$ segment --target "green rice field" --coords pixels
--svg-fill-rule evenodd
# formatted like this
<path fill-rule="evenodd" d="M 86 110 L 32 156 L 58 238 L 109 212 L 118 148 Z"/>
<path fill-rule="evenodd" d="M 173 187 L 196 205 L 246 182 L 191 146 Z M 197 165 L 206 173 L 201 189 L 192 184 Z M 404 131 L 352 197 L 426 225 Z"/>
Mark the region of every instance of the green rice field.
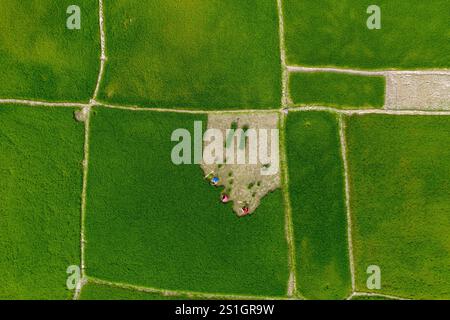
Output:
<path fill-rule="evenodd" d="M 290 300 L 289 304 L 304 300 L 450 300 L 450 109 L 446 89 L 450 84 L 449 0 L 351 0 L 226 0 L 77 0 L 3 0 L 0 9 L 0 300 Z M 239 128 L 246 138 L 237 140 L 249 167 L 235 167 L 227 153 L 222 163 L 219 149 L 208 148 L 216 163 L 175 164 L 171 156 L 180 141 L 174 141 L 177 129 L 186 129 L 190 139 L 181 155 L 194 154 L 195 146 L 234 146 L 233 134 L 215 138 L 216 133 Z M 380 7 L 381 28 L 371 30 L 366 26 L 371 4 Z M 371 287 L 370 265 L 380 268 L 379 288 Z M 277 131 L 267 140 L 263 130 L 278 127 Z M 80 21 L 80 29 L 69 29 L 70 19 Z M 206 128 L 217 129 L 212 136 L 204 135 Z M 269 167 L 280 170 L 265 178 Z M 202 124 L 202 130 L 193 130 L 196 120 Z"/>
<path fill-rule="evenodd" d="M 352 117 L 348 119 L 348 139 L 350 174 L 352 190 L 351 203 L 353 220 L 356 281 L 358 290 L 366 291 L 366 270 L 369 265 L 378 265 L 381 270 L 381 290 L 375 290 L 380 293 L 419 299 L 450 299 L 450 289 L 446 284 L 450 283 L 450 240 L 449 236 L 450 224 L 450 204 L 448 194 L 450 187 L 450 150 L 444 147 L 450 144 L 450 120 L 446 117 L 395 116 L 371 115 L 362 117 Z"/>
<path fill-rule="evenodd" d="M 83 125 L 73 121 L 73 109 L 64 109 L 34 108 L 12 105 L 0 107 L 0 205 L 0 271 L 2 275 L 2 284 L 0 288 L 0 299 L 69 299 L 74 294 L 66 288 L 66 269 L 71 265 L 80 265 L 80 219 L 81 163 L 83 156 Z"/>
<path fill-rule="evenodd" d="M 296 252 L 297 289 L 305 298 L 318 299 L 343 299 L 351 293 L 350 273 L 347 244 L 346 228 L 347 224 L 346 219 L 343 170 L 343 165 L 341 160 L 338 123 L 336 118 L 333 114 L 322 112 L 293 112 L 288 115 L 286 137 L 289 175 L 289 189 L 292 208 L 292 216 L 294 228 L 294 236 Z"/>
<path fill-rule="evenodd" d="M 69 30 L 66 26 L 66 8 L 73 3 L 67 0 L 38 0 L 27 1 L 8 0 L 0 2 L 0 57 L 0 98 L 30 99 L 56 101 L 87 102 L 92 95 L 97 80 L 99 53 L 98 14 L 98 6 L 96 1 L 81 0 L 77 2 L 81 10 L 82 21 L 81 30 Z"/>
<path fill-rule="evenodd" d="M 90 162 L 87 209 L 86 258 L 88 274 L 102 279 L 158 288 L 232 294 L 273 295 L 285 295 L 288 277 L 287 261 L 287 246 L 284 234 L 284 212 L 281 191 L 277 191 L 263 199 L 257 214 L 241 219 L 233 213 L 230 206 L 219 203 L 220 191 L 204 181 L 202 171 L 198 165 L 175 166 L 170 159 L 171 149 L 174 144 L 169 141 L 172 131 L 177 128 L 193 129 L 194 120 L 206 121 L 205 115 L 182 115 L 174 113 L 133 112 L 117 110 L 96 109 L 91 123 Z"/>
<path fill-rule="evenodd" d="M 276 108 L 280 105 L 281 91 L 281 72 L 278 29 L 278 19 L 275 1 L 263 0 L 240 1 L 236 0 L 192 0 L 188 1 L 166 0 L 162 2 L 157 0 L 142 1 L 137 5 L 127 0 L 118 0 L 105 3 L 106 14 L 111 22 L 106 24 L 108 39 L 107 53 L 109 58 L 99 97 L 106 102 L 125 104 L 135 104 L 146 107 L 156 107 L 200 109 Z"/>
<path fill-rule="evenodd" d="M 391 0 L 380 0 L 375 2 L 368 0 L 321 0 L 319 6 L 317 1 L 311 0 L 284 0 L 285 34 L 288 64 L 307 66 L 332 66 L 362 69 L 417 69 L 450 68 L 450 56 L 446 53 L 450 52 L 450 38 L 448 18 L 444 13 L 450 11 L 450 2 L 446 0 L 435 0 L 427 2 L 416 0 L 399 1 Z M 379 6 L 381 10 L 381 29 L 369 30 L 366 25 L 368 17 L 367 8 L 374 4 Z"/>
<path fill-rule="evenodd" d="M 292 73 L 290 76 L 290 95 L 295 105 L 303 106 L 308 105 L 315 105 L 346 109 L 382 108 L 384 104 L 385 88 L 385 81 L 384 77 L 378 77 L 343 74 L 327 72 L 318 72 L 316 73 Z"/>

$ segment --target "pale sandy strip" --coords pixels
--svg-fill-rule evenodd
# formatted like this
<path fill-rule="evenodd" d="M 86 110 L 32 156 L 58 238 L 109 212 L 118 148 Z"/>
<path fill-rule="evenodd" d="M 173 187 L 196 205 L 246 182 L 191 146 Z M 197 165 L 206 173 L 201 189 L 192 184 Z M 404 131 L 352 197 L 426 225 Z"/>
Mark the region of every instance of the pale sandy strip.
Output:
<path fill-rule="evenodd" d="M 37 106 L 58 107 L 84 107 L 89 105 L 87 104 L 80 103 L 62 102 L 55 102 L 37 101 L 31 100 L 11 99 L 0 99 L 0 104 L 18 104 L 32 106 Z"/>
<path fill-rule="evenodd" d="M 354 292 L 349 298 L 346 299 L 350 300 L 356 296 L 377 296 L 391 299 L 400 300 L 412 300 L 410 299 L 401 297 L 390 295 L 375 293 L 358 292 Z"/>
<path fill-rule="evenodd" d="M 289 72 L 323 72 L 342 73 L 359 75 L 374 76 L 386 76 L 390 74 L 419 75 L 450 75 L 450 70 L 444 69 L 417 70 L 372 70 L 374 71 L 366 70 L 353 69 L 341 68 L 319 67 L 286 66 Z"/>
<path fill-rule="evenodd" d="M 152 112 L 167 112 L 177 113 L 200 114 L 221 114 L 244 113 L 276 113 L 280 111 L 276 109 L 248 109 L 226 110 L 197 110 L 181 109 L 159 108 L 149 108 L 134 106 L 124 106 L 120 105 L 106 104 L 98 103 L 97 106 L 102 107 L 114 109 L 127 110 L 131 111 Z"/>
<path fill-rule="evenodd" d="M 288 264 L 290 272 L 288 282 L 288 289 L 287 296 L 298 296 L 303 298 L 299 292 L 297 292 L 296 266 L 294 237 L 293 232 L 292 211 L 289 192 L 289 176 L 287 162 L 286 137 L 285 129 L 286 125 L 286 117 L 282 112 L 279 120 L 281 125 L 281 152 L 280 156 L 283 179 L 282 183 L 284 204 L 285 206 L 285 233 L 288 246 Z"/>
<path fill-rule="evenodd" d="M 11 99 L 0 99 L 0 104 L 20 104 L 26 106 L 64 107 L 78 107 L 82 108 L 91 106 L 132 111 L 153 112 L 189 113 L 192 114 L 214 114 L 247 113 L 276 113 L 282 111 L 275 109 L 253 109 L 219 110 L 196 110 L 182 109 L 160 108 L 151 108 L 132 106 L 105 104 L 94 100 L 89 103 L 54 102 Z M 288 107 L 289 111 L 299 112 L 312 111 L 323 111 L 349 115 L 383 114 L 390 115 L 425 115 L 446 116 L 450 116 L 450 111 L 436 111 L 414 110 L 399 110 L 377 109 L 338 109 L 330 107 L 320 106 L 301 106 L 297 107 Z"/>
<path fill-rule="evenodd" d="M 81 292 L 84 286 L 87 282 L 87 280 L 86 278 L 82 278 L 77 284 L 73 298 L 73 300 L 78 300 L 80 298 Z"/>
<path fill-rule="evenodd" d="M 284 23 L 283 9 L 282 0 L 277 0 L 278 17 L 279 23 L 279 36 L 280 56 L 282 72 L 282 99 L 281 103 L 283 108 L 287 107 L 290 101 L 289 96 L 288 81 L 289 83 L 289 74 L 287 68 L 286 55 Z"/>
<path fill-rule="evenodd" d="M 349 173 L 347 155 L 346 129 L 345 119 L 343 115 L 340 115 L 339 120 L 340 135 L 340 139 L 342 158 L 344 170 L 345 197 L 345 203 L 347 218 L 347 230 L 348 250 L 350 267 L 352 290 L 354 293 L 356 289 L 355 280 L 355 272 L 353 252 L 352 233 L 352 222 L 351 215 L 350 198 Z"/>
<path fill-rule="evenodd" d="M 154 293 L 166 296 L 173 296 L 193 298 L 214 299 L 238 299 L 261 300 L 282 300 L 287 298 L 285 297 L 260 296 L 246 295 L 235 295 L 216 293 L 208 293 L 191 291 L 173 290 L 168 290 L 157 288 L 150 287 L 140 286 L 124 283 L 114 282 L 103 280 L 97 278 L 91 277 L 86 278 L 90 284 L 91 283 L 125 289 L 148 293 Z"/>
<path fill-rule="evenodd" d="M 101 82 L 103 78 L 105 61 L 107 60 L 105 51 L 106 41 L 104 26 L 103 0 L 99 0 L 99 19 L 100 41 L 100 66 L 97 80 L 96 85 L 93 96 L 93 101 L 97 98 Z"/>
<path fill-rule="evenodd" d="M 85 236 L 85 230 L 86 208 L 87 186 L 89 167 L 89 149 L 90 127 L 90 115 L 91 111 L 89 106 L 88 109 L 85 122 L 84 145 L 84 158 L 82 163 L 83 171 L 82 191 L 81 198 L 81 230 L 80 234 L 81 262 L 81 276 L 83 280 L 86 276 L 85 267 L 85 245 L 86 241 Z"/>
<path fill-rule="evenodd" d="M 374 114 L 397 115 L 404 115 L 425 116 L 423 115 L 432 116 L 450 116 L 450 111 L 436 111 L 414 110 L 399 110 L 377 109 L 338 109 L 330 107 L 320 106 L 303 106 L 301 107 L 290 107 L 289 111 L 299 112 L 316 111 L 322 111 L 348 115 L 361 115 Z"/>
<path fill-rule="evenodd" d="M 90 108 L 92 107 L 87 106 L 86 119 L 85 118 L 84 141 L 83 154 L 82 167 L 83 171 L 82 180 L 81 205 L 80 216 L 80 263 L 81 277 L 77 284 L 73 298 L 74 300 L 78 299 L 82 289 L 86 282 L 85 263 L 85 224 L 86 206 L 87 184 L 88 173 L 89 151 L 89 143 L 90 121 Z"/>

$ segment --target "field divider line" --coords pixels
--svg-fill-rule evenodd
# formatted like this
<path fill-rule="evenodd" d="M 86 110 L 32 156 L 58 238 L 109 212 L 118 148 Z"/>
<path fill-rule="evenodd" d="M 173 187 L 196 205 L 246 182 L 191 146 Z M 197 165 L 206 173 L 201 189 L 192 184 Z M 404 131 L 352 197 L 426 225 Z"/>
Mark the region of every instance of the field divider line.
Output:
<path fill-rule="evenodd" d="M 339 109 L 331 107 L 313 105 L 309 106 L 288 107 L 288 111 L 298 112 L 319 111 L 323 111 L 337 114 L 348 115 L 361 115 L 376 114 L 387 115 L 410 116 L 450 116 L 450 111 L 438 111 L 416 110 L 405 110 L 383 109 Z"/>
<path fill-rule="evenodd" d="M 79 300 L 81 293 L 83 288 L 87 283 L 88 282 L 86 278 L 81 278 L 78 282 L 75 289 L 75 290 L 72 301 L 73 300 Z"/>
<path fill-rule="evenodd" d="M 104 15 L 103 4 L 103 0 L 98 0 L 99 10 L 99 19 L 100 41 L 100 64 L 99 71 L 96 84 L 91 102 L 95 104 L 95 99 L 97 98 L 101 82 L 103 78 L 104 73 L 105 63 L 107 59 L 106 54 L 106 39 L 104 23 L 105 20 Z"/>
<path fill-rule="evenodd" d="M 89 103 L 63 102 L 52 102 L 33 100 L 7 99 L 0 99 L 0 105 L 5 104 L 16 104 L 26 106 L 59 107 L 74 108 L 99 107 L 131 111 L 152 112 L 184 113 L 193 114 L 215 114 L 254 113 L 275 113 L 284 112 L 284 109 L 243 109 L 221 110 L 198 110 L 182 109 L 160 108 L 151 108 L 134 106 L 116 105 L 103 103 L 92 99 Z M 351 115 L 360 115 L 375 114 L 388 115 L 411 116 L 450 116 L 450 110 L 446 111 L 408 110 L 380 109 L 339 109 L 330 107 L 315 105 L 309 105 L 307 106 L 291 106 L 286 109 L 290 112 L 324 111 L 338 114 Z"/>
<path fill-rule="evenodd" d="M 85 251 L 85 242 L 86 244 L 85 233 L 86 209 L 87 186 L 89 167 L 89 154 L 90 124 L 90 120 L 91 108 L 87 106 L 86 118 L 85 122 L 84 143 L 84 156 L 82 164 L 83 170 L 82 192 L 81 195 L 81 217 L 80 221 L 81 225 L 80 230 L 80 241 L 81 267 L 80 265 L 81 273 L 81 282 L 86 276 Z"/>
<path fill-rule="evenodd" d="M 345 203 L 347 219 L 347 233 L 348 249 L 350 270 L 351 278 L 352 292 L 356 292 L 355 274 L 354 257 L 353 252 L 352 229 L 351 207 L 350 204 L 350 190 L 349 171 L 347 155 L 346 129 L 346 125 L 344 116 L 340 114 L 339 119 L 339 126 L 340 136 L 341 152 L 343 164 L 344 173 L 345 195 Z"/>
<path fill-rule="evenodd" d="M 402 297 L 391 295 L 384 294 L 378 293 L 357 292 L 355 292 L 351 295 L 350 299 L 355 296 L 376 296 L 381 297 L 398 300 L 413 300 L 411 299 Z"/>
<path fill-rule="evenodd" d="M 87 276 L 87 282 L 102 285 L 118 288 L 148 293 L 153 293 L 162 295 L 167 296 L 182 297 L 193 298 L 216 299 L 231 299 L 270 300 L 287 300 L 288 297 L 257 296 L 251 295 L 239 295 L 215 293 L 209 293 L 192 291 L 174 290 L 169 290 L 157 288 L 135 285 L 130 284 L 126 283 L 115 282 L 104 280 L 95 277 Z"/>
<path fill-rule="evenodd" d="M 99 102 L 95 103 L 95 107 L 101 107 L 113 109 L 127 110 L 131 111 L 154 112 L 182 113 L 193 114 L 217 114 L 250 113 L 276 113 L 281 112 L 277 109 L 244 109 L 222 110 L 198 110 L 182 109 L 160 108 L 149 108 L 134 106 L 126 106 L 120 105 L 106 104 Z"/>
<path fill-rule="evenodd" d="M 294 236 L 293 232 L 292 211 L 290 200 L 289 187 L 289 175 L 287 161 L 286 131 L 286 118 L 284 113 L 281 113 L 279 121 L 280 123 L 280 152 L 282 176 L 282 187 L 285 215 L 285 233 L 288 249 L 288 260 L 289 274 L 287 295 L 291 297 L 296 297 L 297 296 L 302 299 L 305 299 L 297 290 L 296 268 L 295 247 Z"/>
<path fill-rule="evenodd" d="M 85 107 L 90 105 L 85 103 L 67 102 L 52 102 L 33 100 L 10 99 L 0 99 L 0 104 L 19 104 L 27 106 L 35 106 L 56 107 L 71 107 L 69 108 L 78 107 L 82 108 Z"/>
<path fill-rule="evenodd" d="M 286 53 L 285 34 L 283 8 L 282 0 L 277 0 L 277 6 L 279 25 L 279 38 L 280 56 L 282 76 L 282 95 L 281 102 L 282 108 L 286 108 L 290 103 L 289 92 L 289 73 L 287 67 Z"/>
<path fill-rule="evenodd" d="M 440 69 L 418 70 L 372 70 L 374 71 L 366 70 L 343 68 L 321 67 L 310 67 L 296 66 L 288 65 L 287 68 L 288 72 L 296 73 L 299 72 L 321 72 L 340 73 L 360 75 L 371 76 L 377 76 L 400 75 L 450 75 L 450 69 Z"/>

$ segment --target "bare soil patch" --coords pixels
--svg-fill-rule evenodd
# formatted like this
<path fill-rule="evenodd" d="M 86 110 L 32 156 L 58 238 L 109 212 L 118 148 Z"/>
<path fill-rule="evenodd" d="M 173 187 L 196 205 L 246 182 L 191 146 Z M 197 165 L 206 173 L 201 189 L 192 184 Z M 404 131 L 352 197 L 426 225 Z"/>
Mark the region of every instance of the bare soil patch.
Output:
<path fill-rule="evenodd" d="M 255 211 L 263 197 L 281 186 L 280 179 L 280 168 L 275 174 L 269 175 L 262 175 L 262 170 L 268 163 L 261 163 L 259 157 L 256 164 L 249 164 L 247 160 L 245 164 L 239 164 L 235 161 L 229 161 L 232 159 L 227 159 L 224 164 L 208 164 L 202 163 L 201 166 L 205 175 L 215 176 L 219 178 L 219 182 L 217 186 L 223 186 L 223 193 L 229 197 L 229 201 L 233 201 L 233 209 L 239 217 L 246 214 L 241 210 L 246 207 L 249 214 Z M 231 114 L 227 115 L 211 114 L 208 117 L 208 129 L 217 129 L 221 131 L 224 137 L 227 137 L 226 130 L 234 128 L 249 129 L 278 129 L 279 118 L 277 113 L 267 113 L 263 114 Z M 249 147 L 249 143 L 245 143 L 246 155 L 248 155 Z M 272 143 L 269 134 L 268 145 Z M 260 139 L 258 139 L 258 147 L 259 149 Z M 220 199 L 218 199 L 218 205 L 220 205 Z"/>
<path fill-rule="evenodd" d="M 440 74 L 391 74 L 387 77 L 386 98 L 386 108 L 397 110 L 450 110 L 450 75 Z"/>

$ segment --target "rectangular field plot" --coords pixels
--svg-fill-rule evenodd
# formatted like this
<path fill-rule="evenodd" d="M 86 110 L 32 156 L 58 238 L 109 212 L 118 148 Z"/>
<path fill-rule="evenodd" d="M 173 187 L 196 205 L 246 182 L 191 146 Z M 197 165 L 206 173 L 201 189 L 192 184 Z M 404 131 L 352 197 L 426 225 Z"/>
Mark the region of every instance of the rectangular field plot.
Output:
<path fill-rule="evenodd" d="M 290 73 L 290 95 L 295 105 L 315 105 L 346 109 L 351 108 L 380 108 L 384 106 L 385 83 L 384 77 L 377 77 L 344 74 L 340 73 L 318 72 L 308 73 Z"/>
<path fill-rule="evenodd" d="M 381 289 L 372 292 L 419 299 L 450 299 L 450 293 L 450 148 L 450 118 L 435 116 L 393 116 L 372 115 L 368 116 L 356 116 L 348 118 L 348 138 L 353 234 L 357 291 L 369 292 L 365 282 L 369 275 L 365 272 L 370 265 L 377 265 L 381 270 Z"/>
<path fill-rule="evenodd" d="M 196 120 L 203 121 L 203 128 L 206 128 L 206 115 L 102 109 L 97 109 L 92 118 L 89 179 L 88 183 L 86 264 L 88 275 L 111 281 L 172 290 L 184 290 L 216 293 L 239 294 L 284 295 L 287 289 L 288 273 L 287 263 L 288 258 L 284 227 L 284 212 L 281 190 L 267 196 L 253 215 L 239 219 L 232 210 L 231 204 L 220 204 L 220 189 L 213 187 L 204 180 L 204 174 L 199 165 L 174 165 L 171 160 L 171 152 L 176 143 L 171 141 L 171 134 L 175 129 L 184 128 L 192 132 Z"/>
<path fill-rule="evenodd" d="M 339 131 L 336 116 L 330 113 L 314 112 L 293 112 L 288 115 L 287 128 L 287 150 L 289 174 L 289 190 L 291 199 L 296 255 L 297 279 L 297 289 L 305 298 L 318 299 L 343 299 L 351 293 L 351 285 L 347 241 L 347 230 L 344 191 L 343 167 L 340 154 Z"/>
<path fill-rule="evenodd" d="M 77 123 L 73 117 L 73 109 L 34 108 L 15 106 L 1 106 L 0 111 L 0 232 L 0 270 L 2 277 L 0 288 L 0 299 L 68 299 L 73 294 L 66 289 L 67 266 L 80 264 L 80 205 L 81 183 L 81 163 L 83 156 L 83 124 Z"/>
<path fill-rule="evenodd" d="M 105 75 L 100 94 L 102 99 L 111 103 L 134 104 L 146 107 L 191 108 L 209 109 L 236 108 L 276 108 L 280 105 L 281 89 L 281 72 L 279 46 L 277 5 L 276 1 L 262 0 L 241 1 L 237 0 L 192 0 L 188 1 L 168 0 L 149 0 L 143 1 L 118 0 L 105 3 L 108 60 Z"/>
<path fill-rule="evenodd" d="M 367 69 L 389 69 L 450 68 L 450 42 L 448 12 L 450 12 L 450 0 L 435 0 L 431 1 L 413 0 L 404 1 L 386 0 L 373 1 L 367 0 L 326 0 L 320 1 L 320 6 L 316 0 L 284 0 L 284 18 L 286 34 L 287 58 L 289 64 L 308 66 L 332 66 Z M 370 5 L 377 5 L 381 10 L 381 29 L 370 30 L 367 26 L 367 21 L 370 16 L 367 12 Z"/>
<path fill-rule="evenodd" d="M 81 29 L 69 30 L 66 25 L 66 20 L 70 15 L 66 13 L 67 9 L 74 2 L 67 0 L 60 0 L 20 1 L 9 0 L 0 2 L 0 97 L 5 98 L 26 99 L 54 101 L 87 101 L 92 95 L 96 82 L 99 62 L 98 1 L 79 0 L 77 4 L 81 10 Z"/>
<path fill-rule="evenodd" d="M 94 283 L 89 283 L 82 287 L 80 298 L 80 300 L 173 300 L 188 299 L 188 297 L 184 296 L 179 297 L 163 295 L 162 294 L 140 291 L 133 289 L 124 288 L 118 287 L 114 287 L 109 285 L 105 285 Z"/>

